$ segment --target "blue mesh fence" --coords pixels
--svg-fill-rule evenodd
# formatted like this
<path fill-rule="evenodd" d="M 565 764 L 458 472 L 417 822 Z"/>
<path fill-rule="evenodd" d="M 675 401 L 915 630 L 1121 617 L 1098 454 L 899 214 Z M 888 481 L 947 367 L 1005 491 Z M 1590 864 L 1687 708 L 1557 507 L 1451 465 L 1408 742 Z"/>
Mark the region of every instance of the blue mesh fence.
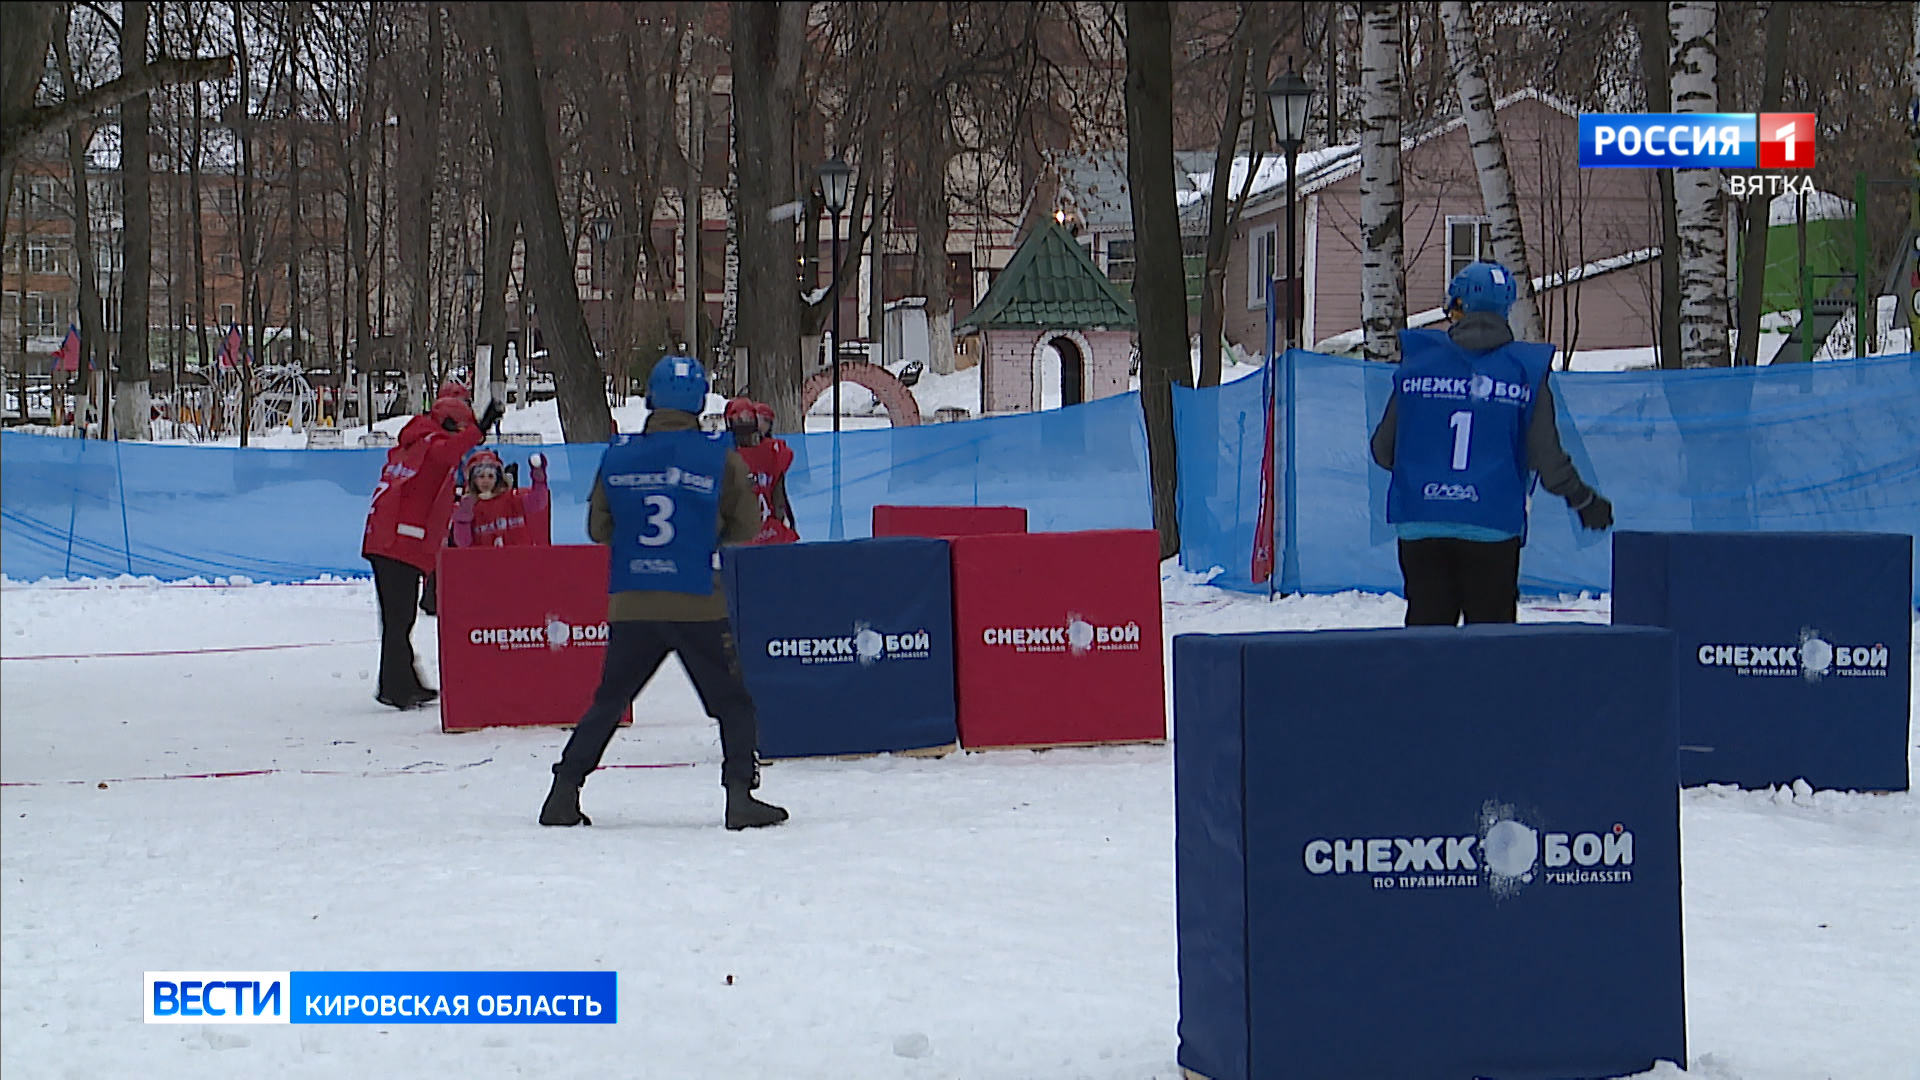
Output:
<path fill-rule="evenodd" d="M 165 579 L 235 577 L 280 582 L 368 572 L 358 552 L 368 503 L 385 450 L 245 450 L 64 439 L 9 433 L 0 436 L 0 573 L 15 579 L 143 574 Z M 1137 399 L 1127 396 L 1048 413 L 910 428 L 844 432 L 836 455 L 831 434 L 788 437 L 796 452 L 788 488 L 805 538 L 867 537 L 874 504 L 1016 505 L 1027 508 L 1032 529 L 1046 531 L 1151 526 L 1143 433 Z M 603 447 L 579 445 L 498 448 L 508 462 L 522 462 L 537 449 L 548 455 L 555 543 L 585 543 L 586 505 Z"/>
<path fill-rule="evenodd" d="M 1619 528 L 1669 531 L 1850 530 L 1920 534 L 1920 353 L 1878 359 L 1717 371 L 1554 374 L 1552 378 L 1562 438 L 1583 476 L 1614 501 Z M 1367 440 L 1391 390 L 1390 369 L 1363 361 L 1296 351 L 1295 453 L 1298 583 L 1307 592 L 1399 589 L 1394 533 L 1383 517 L 1388 474 L 1371 463 Z M 1208 390 L 1176 390 L 1183 565 L 1198 572 L 1221 567 L 1216 584 L 1243 591 L 1265 591 L 1250 576 L 1262 443 L 1260 381 L 1256 376 Z M 1604 535 L 1584 531 L 1562 501 L 1536 489 L 1521 573 L 1523 590 L 1549 593 L 1605 590 L 1610 578 L 1610 547 Z M 1288 467 L 1281 421 L 1277 472 Z"/>
<path fill-rule="evenodd" d="M 1857 530 L 1920 534 L 1920 355 L 1713 372 L 1554 375 L 1562 435 L 1583 475 L 1615 501 L 1620 527 L 1665 530 Z M 141 574 L 168 579 L 242 576 L 265 582 L 363 573 L 359 544 L 366 506 L 384 451 L 242 450 L 57 439 L 9 433 L 0 436 L 0 572 L 16 579 Z M 1073 408 L 964 423 L 843 433 L 836 459 L 830 434 L 790 438 L 797 454 L 788 486 L 806 539 L 866 536 L 873 504 L 1023 505 L 1036 531 L 1147 526 L 1152 523 L 1138 396 L 1127 395 Z M 1361 361 L 1296 352 L 1296 551 L 1300 588 L 1313 592 L 1399 588 L 1393 533 L 1383 518 L 1387 474 L 1371 464 L 1366 441 L 1390 391 L 1389 369 Z M 1249 578 L 1261 449 L 1260 379 L 1253 377 L 1208 390 L 1176 389 L 1183 564 L 1196 571 L 1222 567 L 1218 585 L 1261 592 Z M 1610 548 L 1604 535 L 1586 533 L 1559 499 L 1536 491 L 1521 585 L 1533 593 L 1606 589 Z M 555 542 L 584 543 L 585 505 L 602 449 L 596 445 L 548 446 Z M 506 460 L 523 462 L 534 447 L 500 447 Z"/>

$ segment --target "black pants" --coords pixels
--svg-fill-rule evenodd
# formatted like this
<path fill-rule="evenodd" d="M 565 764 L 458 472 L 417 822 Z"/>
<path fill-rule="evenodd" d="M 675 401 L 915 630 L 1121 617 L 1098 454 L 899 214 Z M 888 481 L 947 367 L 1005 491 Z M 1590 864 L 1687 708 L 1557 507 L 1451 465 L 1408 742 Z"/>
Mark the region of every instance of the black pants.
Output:
<path fill-rule="evenodd" d="M 379 679 L 379 696 L 391 702 L 407 702 L 424 688 L 416 667 L 410 636 L 415 623 L 423 572 L 408 564 L 385 556 L 371 555 L 367 558 L 372 565 L 382 624 L 382 639 Z"/>
<path fill-rule="evenodd" d="M 757 720 L 754 702 L 746 689 L 727 620 L 706 622 L 660 622 L 618 621 L 611 623 L 602 678 L 590 708 L 575 727 L 560 760 L 552 767 L 555 775 L 579 785 L 598 766 L 622 713 L 649 681 L 669 653 L 677 653 L 709 716 L 719 722 L 723 753 L 722 784 L 751 785 L 756 766 Z"/>
<path fill-rule="evenodd" d="M 1456 626 L 1463 616 L 1466 623 L 1515 623 L 1516 617 L 1520 539 L 1486 542 L 1446 538 L 1399 541 L 1398 550 L 1407 603 L 1406 626 Z"/>

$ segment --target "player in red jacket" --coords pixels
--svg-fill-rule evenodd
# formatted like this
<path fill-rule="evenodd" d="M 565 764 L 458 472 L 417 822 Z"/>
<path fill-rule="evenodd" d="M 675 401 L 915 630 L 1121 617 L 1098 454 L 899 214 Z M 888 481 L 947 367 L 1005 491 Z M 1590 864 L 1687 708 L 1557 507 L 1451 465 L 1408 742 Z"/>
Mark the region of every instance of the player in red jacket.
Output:
<path fill-rule="evenodd" d="M 772 406 L 741 397 L 730 400 L 724 413 L 737 449 L 752 475 L 762 514 L 762 526 L 751 544 L 793 543 L 800 538 L 794 527 L 795 518 L 786 492 L 785 477 L 794 459 L 794 453 L 787 443 L 771 436 L 773 413 Z"/>
<path fill-rule="evenodd" d="M 372 566 L 383 624 L 380 681 L 375 700 L 398 709 L 412 709 L 436 700 L 438 692 L 421 684 L 410 639 L 423 575 L 432 572 L 452 519 L 454 470 L 464 455 L 483 440 L 485 429 L 505 411 L 498 402 L 491 403 L 483 417 L 475 419 L 464 385 L 448 382 L 431 410 L 408 421 L 390 452 L 374 492 L 363 539 L 363 554 Z"/>
<path fill-rule="evenodd" d="M 550 505 L 550 492 L 547 485 L 544 454 L 536 453 L 530 456 L 531 486 L 525 489 L 509 486 L 501 459 L 493 450 L 481 449 L 468 459 L 466 491 L 453 513 L 453 547 L 544 546 L 551 544 L 546 512 Z"/>

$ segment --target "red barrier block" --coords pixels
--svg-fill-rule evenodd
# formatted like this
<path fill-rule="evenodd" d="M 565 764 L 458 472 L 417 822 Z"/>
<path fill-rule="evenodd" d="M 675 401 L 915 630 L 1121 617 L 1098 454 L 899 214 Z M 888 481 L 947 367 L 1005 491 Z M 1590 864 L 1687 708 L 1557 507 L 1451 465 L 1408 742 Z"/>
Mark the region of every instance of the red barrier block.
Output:
<path fill-rule="evenodd" d="M 958 718 L 961 745 L 966 748 L 1051 746 L 1165 740 L 1166 729 L 1157 534 L 1147 529 L 958 537 L 952 542 Z"/>
<path fill-rule="evenodd" d="M 482 547 L 443 550 L 438 565 L 438 618 L 442 728 L 446 731 L 463 731 L 492 726 L 573 725 L 585 713 L 600 679 L 609 627 L 607 620 L 608 549 L 598 545 Z"/>
<path fill-rule="evenodd" d="M 1027 532 L 1027 510 L 1022 507 L 987 506 L 905 506 L 875 505 L 872 511 L 872 535 L 876 537 L 889 536 L 911 536 L 936 538 L 1009 533 L 1023 534 Z"/>

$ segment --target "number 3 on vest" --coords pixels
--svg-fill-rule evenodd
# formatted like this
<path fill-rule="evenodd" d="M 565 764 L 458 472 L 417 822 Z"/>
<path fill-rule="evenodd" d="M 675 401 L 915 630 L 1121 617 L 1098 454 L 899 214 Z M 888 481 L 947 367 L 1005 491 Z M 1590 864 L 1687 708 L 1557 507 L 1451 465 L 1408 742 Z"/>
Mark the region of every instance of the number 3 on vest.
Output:
<path fill-rule="evenodd" d="M 1454 434 L 1451 468 L 1455 471 L 1464 471 L 1468 469 L 1473 416 L 1470 411 L 1463 410 L 1452 413 L 1449 422 Z"/>
<path fill-rule="evenodd" d="M 674 501 L 669 495 L 653 494 L 645 497 L 645 504 L 648 510 L 647 530 L 638 537 L 639 544 L 650 547 L 658 547 L 670 544 L 675 536 L 675 528 L 671 520 L 675 509 Z"/>

